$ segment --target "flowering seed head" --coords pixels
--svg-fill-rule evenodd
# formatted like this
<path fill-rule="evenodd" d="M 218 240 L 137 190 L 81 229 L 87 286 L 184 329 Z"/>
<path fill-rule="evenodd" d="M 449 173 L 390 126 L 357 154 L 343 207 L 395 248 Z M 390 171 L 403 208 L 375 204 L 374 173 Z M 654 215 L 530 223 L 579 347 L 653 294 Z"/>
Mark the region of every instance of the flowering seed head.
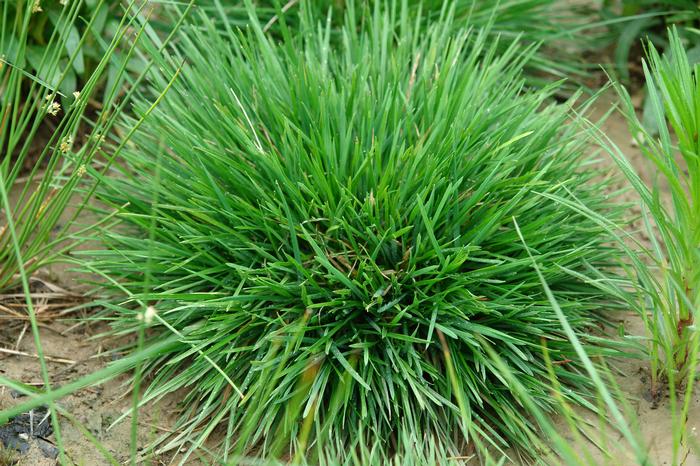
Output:
<path fill-rule="evenodd" d="M 150 325 L 152 322 L 157 313 L 156 309 L 152 306 L 148 306 L 144 312 L 137 315 L 136 319 L 143 322 L 147 325 Z"/>
<path fill-rule="evenodd" d="M 63 140 L 60 145 L 60 150 L 63 154 L 67 153 L 71 150 L 73 142 L 73 138 L 70 136 L 66 136 Z"/>
<path fill-rule="evenodd" d="M 156 309 L 152 306 L 148 306 L 144 314 L 144 320 L 146 324 L 150 324 L 153 320 L 155 317 L 157 313 Z"/>
<path fill-rule="evenodd" d="M 56 102 L 58 101 L 53 101 L 52 103 L 48 105 L 47 109 L 47 113 L 52 114 L 50 115 L 55 116 L 57 115 L 61 108 L 60 103 Z"/>

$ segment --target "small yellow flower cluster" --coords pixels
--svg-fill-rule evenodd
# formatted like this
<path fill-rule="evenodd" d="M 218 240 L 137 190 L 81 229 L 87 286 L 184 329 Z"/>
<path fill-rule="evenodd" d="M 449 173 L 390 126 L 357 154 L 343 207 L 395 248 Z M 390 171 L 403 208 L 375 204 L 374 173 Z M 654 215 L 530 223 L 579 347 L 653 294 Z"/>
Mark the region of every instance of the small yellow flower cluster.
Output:
<path fill-rule="evenodd" d="M 54 100 L 51 94 L 47 94 L 45 98 L 50 103 L 47 103 L 46 109 L 48 114 L 55 116 L 57 115 L 61 108 L 61 107 L 60 103 Z"/>
<path fill-rule="evenodd" d="M 60 104 L 58 102 L 54 101 L 52 103 L 48 105 L 47 109 L 47 113 L 51 114 L 52 116 L 56 116 L 60 110 L 61 108 Z"/>
<path fill-rule="evenodd" d="M 71 150 L 73 142 L 73 138 L 70 136 L 66 136 L 62 141 L 59 147 L 60 151 L 65 154 L 66 153 L 67 153 Z"/>
<path fill-rule="evenodd" d="M 42 12 L 43 10 L 41 6 L 41 1 L 39 0 L 34 0 L 33 6 L 32 7 L 32 11 L 30 12 L 34 13 L 32 14 Z"/>

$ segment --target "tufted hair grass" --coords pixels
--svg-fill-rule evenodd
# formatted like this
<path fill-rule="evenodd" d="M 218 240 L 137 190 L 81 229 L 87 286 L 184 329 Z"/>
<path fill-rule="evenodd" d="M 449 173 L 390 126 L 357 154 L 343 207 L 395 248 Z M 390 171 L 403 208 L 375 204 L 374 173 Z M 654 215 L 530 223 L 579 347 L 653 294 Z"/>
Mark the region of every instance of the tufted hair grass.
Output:
<path fill-rule="evenodd" d="M 459 30 L 449 12 L 427 25 L 406 7 L 376 8 L 359 24 L 349 7 L 338 45 L 330 44 L 331 27 L 306 27 L 303 34 L 293 34 L 281 23 L 281 41 L 271 40 L 253 15 L 249 31 L 219 30 L 205 14 L 178 35 L 172 54 L 148 75 L 157 90 L 185 60 L 180 78 L 122 151 L 123 161 L 100 180 L 99 199 L 117 214 L 120 224 L 103 229 L 98 238 L 106 247 L 85 254 L 84 267 L 103 276 L 111 297 L 105 301 L 115 334 L 139 334 L 138 348 L 155 348 L 137 372 L 149 381 L 139 406 L 186 387 L 177 434 L 160 439 L 160 450 L 185 449 L 185 459 L 208 441 L 218 443 L 224 462 L 251 453 L 263 458 L 314 458 L 335 447 L 343 459 L 353 457 L 353 441 L 370 436 L 385 457 L 412 449 L 402 442 L 428 439 L 435 451 L 460 457 L 516 447 L 534 456 L 546 450 L 532 413 L 552 413 L 563 402 L 598 411 L 592 382 L 579 355 L 621 355 L 620 346 L 595 330 L 606 323 L 600 311 L 613 310 L 622 301 L 607 283 L 620 256 L 608 231 L 575 205 L 614 220 L 621 211 L 605 195 L 610 179 L 600 176 L 586 150 L 588 129 L 571 110 L 576 97 L 562 105 L 552 101 L 557 85 L 524 92 L 522 69 L 535 50 L 511 44 L 502 53 L 487 32 Z M 560 385 L 560 399 L 552 397 L 552 378 Z M 530 400 L 525 405 L 513 391 L 517 387 Z M 145 102 L 135 106 L 137 115 L 149 108 Z"/>

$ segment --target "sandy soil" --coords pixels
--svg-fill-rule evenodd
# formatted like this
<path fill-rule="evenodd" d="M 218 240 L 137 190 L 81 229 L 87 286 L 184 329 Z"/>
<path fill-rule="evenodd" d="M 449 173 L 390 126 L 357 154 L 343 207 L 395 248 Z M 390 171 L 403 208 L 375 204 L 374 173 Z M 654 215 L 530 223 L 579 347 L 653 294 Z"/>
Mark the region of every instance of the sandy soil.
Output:
<path fill-rule="evenodd" d="M 92 465 L 109 464 L 90 441 L 86 439 L 81 430 L 85 429 L 104 445 L 120 464 L 129 460 L 130 418 L 110 428 L 111 424 L 127 410 L 130 402 L 129 389 L 126 378 L 122 377 L 99 387 L 85 389 L 61 400 L 59 405 L 74 416 L 76 423 L 63 418 L 61 424 L 61 432 L 67 455 L 75 464 Z M 98 326 L 83 326 L 76 328 L 65 322 L 54 322 L 42 326 L 40 333 L 44 352 L 50 359 L 48 366 L 53 387 L 57 387 L 103 367 L 110 360 L 99 355 L 104 351 L 99 341 L 90 339 L 100 330 Z M 32 385 L 42 385 L 37 359 L 31 356 L 3 356 L 0 371 L 1 375 Z M 35 354 L 31 333 L 27 333 L 19 340 L 23 327 L 22 323 L 3 327 L 0 333 L 0 343 L 2 347 L 16 349 L 28 355 Z M 165 409 L 172 410 L 171 406 L 160 406 L 147 413 L 141 413 L 140 439 L 144 444 L 160 433 L 158 413 Z M 29 455 L 21 457 L 19 465 L 54 465 L 55 461 L 46 458 L 33 443 Z M 0 387 L 0 408 L 7 407 L 23 400 L 6 387 Z M 155 458 L 143 464 L 164 464 Z"/>
<path fill-rule="evenodd" d="M 128 380 L 124 377 L 95 388 L 86 389 L 61 400 L 60 405 L 75 416 L 82 428 L 63 417 L 62 433 L 67 453 L 75 463 L 93 466 L 108 464 L 81 432 L 81 428 L 87 429 L 120 463 L 129 459 L 129 418 L 112 426 L 113 421 L 128 409 L 130 402 Z M 49 369 L 54 386 L 59 386 L 102 367 L 109 361 L 101 342 L 93 337 L 105 329 L 102 325 L 76 325 L 73 321 L 51 318 L 51 299 L 38 299 L 37 304 L 39 317 L 43 317 L 41 327 L 41 338 L 45 354 L 50 355 Z M 618 381 L 626 399 L 639 421 L 639 428 L 650 449 L 651 459 L 658 465 L 670 464 L 672 439 L 670 434 L 672 422 L 668 399 L 664 397 L 657 407 L 645 398 L 648 388 L 648 371 L 646 361 L 626 361 L 620 365 Z M 0 374 L 28 384 L 41 385 L 41 377 L 32 337 L 25 321 L 5 318 L 0 312 L 0 348 L 18 351 L 23 355 L 0 353 Z M 140 418 L 139 442 L 141 447 L 168 430 L 177 407 L 174 399 L 142 411 Z M 579 449 L 586 449 L 598 463 L 613 465 L 630 465 L 635 464 L 621 435 L 612 430 L 602 432 L 593 427 L 590 435 L 601 439 L 614 454 L 607 458 L 591 443 L 580 445 Z M 647 177 L 652 175 L 637 148 L 632 144 L 625 120 L 615 112 L 605 122 L 604 129 L 606 133 Z M 700 397 L 696 394 L 691 402 L 688 431 L 692 437 L 700 427 Z M 639 317 L 629 312 L 621 318 L 627 333 L 644 336 L 645 331 Z M 47 460 L 37 448 L 33 447 L 30 454 L 21 458 L 19 465 L 36 466 L 55 464 L 55 460 Z M 77 285 L 75 277 L 63 270 L 57 273 L 55 268 L 48 281 L 73 290 Z M 601 116 L 614 104 L 614 97 L 610 94 L 600 98 L 593 110 L 593 118 Z M 0 387 L 0 409 L 19 402 L 7 387 Z M 684 458 L 684 465 L 700 465 L 700 457 L 689 452 Z M 142 464 L 170 464 L 170 458 L 149 457 Z M 36 282 L 37 293 L 40 297 L 44 285 Z M 593 426 L 597 421 L 594 415 L 590 415 Z"/>

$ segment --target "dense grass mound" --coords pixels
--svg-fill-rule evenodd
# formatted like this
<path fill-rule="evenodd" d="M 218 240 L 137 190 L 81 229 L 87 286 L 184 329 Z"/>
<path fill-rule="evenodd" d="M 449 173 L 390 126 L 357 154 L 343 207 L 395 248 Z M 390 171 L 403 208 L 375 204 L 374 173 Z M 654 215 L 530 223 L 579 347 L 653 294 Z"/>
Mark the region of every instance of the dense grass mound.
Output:
<path fill-rule="evenodd" d="M 466 456 L 473 446 L 537 445 L 536 427 L 513 393 L 508 374 L 516 377 L 541 409 L 555 406 L 543 348 L 545 342 L 565 399 L 585 406 L 590 384 L 578 370 L 576 355 L 544 293 L 515 221 L 569 322 L 592 355 L 606 350 L 604 339 L 589 337 L 589 330 L 601 321 L 596 313 L 613 301 L 585 277 L 599 278 L 615 254 L 603 229 L 568 203 L 614 218 L 584 152 L 586 137 L 566 106 L 550 102 L 554 87 L 523 93 L 522 65 L 529 57 L 513 47 L 496 56 L 486 33 L 456 33 L 449 19 L 438 20 L 426 30 L 407 14 L 375 11 L 361 29 L 345 28 L 341 47 L 332 49 L 326 29 L 271 44 L 256 23 L 248 34 L 217 31 L 205 17 L 182 35 L 172 61 L 177 67 L 187 57 L 179 80 L 133 138 L 118 174 L 103 180 L 101 200 L 118 208 L 122 224 L 104 232 L 105 250 L 90 253 L 89 268 L 110 277 L 117 295 L 111 305 L 116 331 L 127 333 L 150 321 L 146 343 L 172 341 L 157 359 L 146 363 L 151 379 L 144 402 L 187 387 L 179 434 L 164 446 L 195 445 L 217 431 L 227 452 L 275 455 L 352 445 L 364 438 L 379 444 L 387 455 L 407 449 L 405 440 Z M 158 89 L 163 83 L 155 70 L 151 78 Z M 505 373 L 489 348 L 506 364 Z"/>

